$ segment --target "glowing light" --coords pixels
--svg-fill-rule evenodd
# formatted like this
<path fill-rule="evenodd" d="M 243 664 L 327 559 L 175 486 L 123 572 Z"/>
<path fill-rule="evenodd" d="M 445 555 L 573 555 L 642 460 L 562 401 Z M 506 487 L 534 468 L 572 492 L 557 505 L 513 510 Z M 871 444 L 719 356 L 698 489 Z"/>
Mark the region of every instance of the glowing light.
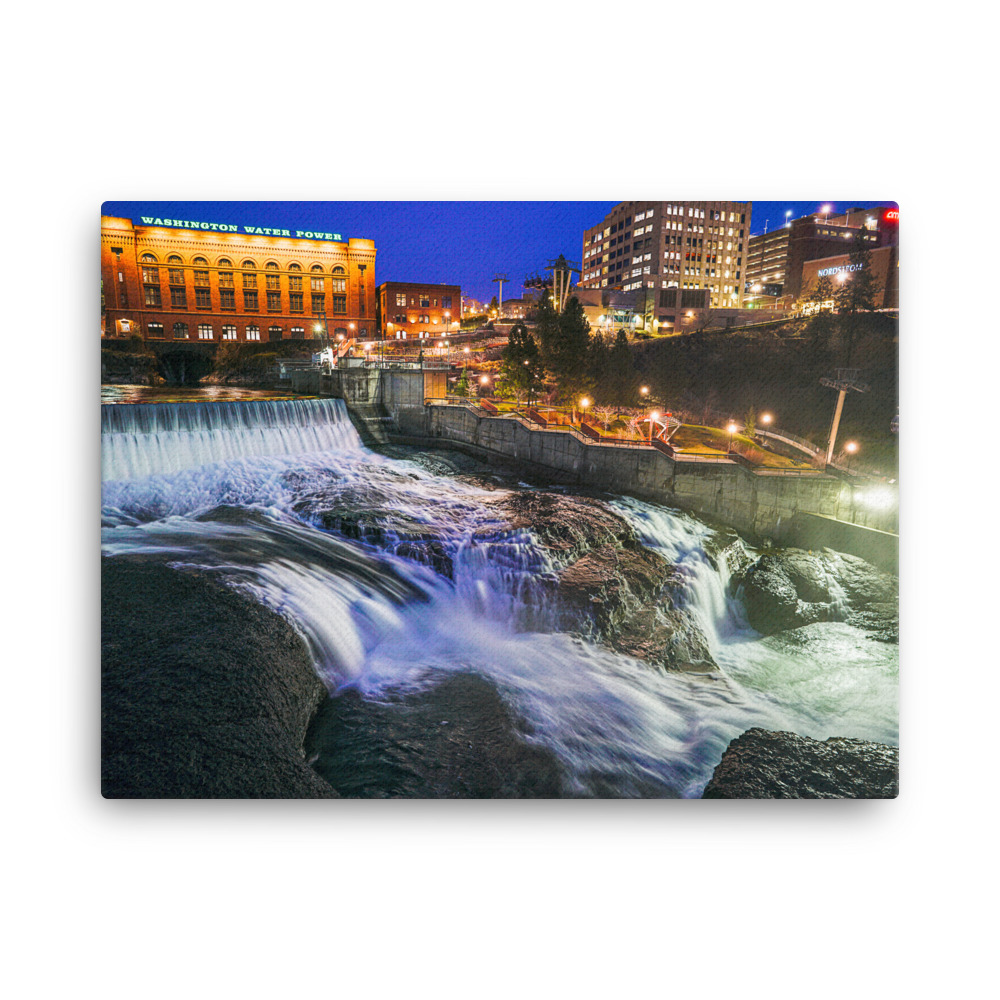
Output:
<path fill-rule="evenodd" d="M 736 424 L 731 421 L 728 425 L 727 429 L 730 434 L 734 434 L 738 429 Z"/>
<path fill-rule="evenodd" d="M 855 453 L 858 449 L 858 444 L 853 441 L 848 441 L 845 446 L 846 451 L 851 454 Z"/>
<path fill-rule="evenodd" d="M 482 385 L 486 385 L 489 381 L 489 377 L 484 375 L 480 378 L 480 382 Z"/>
<path fill-rule="evenodd" d="M 643 386 L 640 388 L 640 392 L 643 396 L 648 395 L 649 391 L 650 391 L 648 386 Z"/>
<path fill-rule="evenodd" d="M 650 415 L 650 419 L 654 421 L 658 420 L 660 417 L 660 413 L 657 411 L 652 411 Z"/>
<path fill-rule="evenodd" d="M 470 353 L 470 348 L 467 346 L 463 348 L 463 352 L 466 353 Z"/>
<path fill-rule="evenodd" d="M 761 415 L 761 422 L 766 425 L 771 423 L 774 417 L 769 413 L 765 413 Z"/>
<path fill-rule="evenodd" d="M 580 404 L 581 408 L 585 408 L 590 405 L 591 400 L 587 397 L 582 397 L 580 400 Z"/>

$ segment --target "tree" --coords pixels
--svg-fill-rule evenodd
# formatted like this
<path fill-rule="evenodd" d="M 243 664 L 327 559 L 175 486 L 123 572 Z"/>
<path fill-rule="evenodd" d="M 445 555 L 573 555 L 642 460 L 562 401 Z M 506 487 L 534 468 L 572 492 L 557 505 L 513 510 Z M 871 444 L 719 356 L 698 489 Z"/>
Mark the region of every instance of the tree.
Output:
<path fill-rule="evenodd" d="M 601 395 L 603 400 L 618 408 L 634 405 L 638 392 L 638 377 L 633 365 L 632 354 L 625 331 L 621 328 L 616 335 L 614 345 L 609 354 L 607 366 L 601 382 Z"/>
<path fill-rule="evenodd" d="M 522 321 L 517 321 L 508 333 L 508 341 L 501 354 L 500 374 L 504 383 L 512 392 L 520 405 L 522 399 L 526 398 L 530 400 L 536 397 L 541 384 L 542 367 L 537 343 Z"/>
<path fill-rule="evenodd" d="M 755 407 L 751 405 L 746 414 L 744 421 L 744 434 L 751 439 L 755 436 L 756 426 L 756 414 Z"/>
<path fill-rule="evenodd" d="M 495 314 L 499 316 L 499 303 L 497 298 L 494 294 L 487 308 L 487 313 L 490 317 Z"/>
<path fill-rule="evenodd" d="M 817 281 L 810 286 L 804 298 L 805 301 L 816 306 L 817 311 L 821 309 L 823 304 L 834 299 L 835 295 L 833 284 L 829 276 L 818 277 Z"/>
<path fill-rule="evenodd" d="M 455 394 L 460 397 L 467 398 L 471 397 L 473 394 L 471 387 L 467 368 L 463 367 L 462 372 L 455 386 Z"/>
<path fill-rule="evenodd" d="M 558 315 L 550 335 L 548 355 L 545 363 L 557 384 L 557 397 L 564 403 L 570 403 L 575 409 L 579 396 L 591 390 L 592 382 L 590 363 L 590 329 L 581 304 L 576 296 L 571 296 L 567 302 L 562 314 Z"/>
<path fill-rule="evenodd" d="M 871 252 L 866 237 L 869 231 L 863 226 L 853 240 L 849 258 L 849 270 L 841 273 L 846 275 L 833 295 L 839 316 L 838 324 L 846 349 L 846 366 L 850 365 L 857 334 L 861 324 L 861 313 L 874 311 L 881 289 L 881 285 L 871 268 Z"/>

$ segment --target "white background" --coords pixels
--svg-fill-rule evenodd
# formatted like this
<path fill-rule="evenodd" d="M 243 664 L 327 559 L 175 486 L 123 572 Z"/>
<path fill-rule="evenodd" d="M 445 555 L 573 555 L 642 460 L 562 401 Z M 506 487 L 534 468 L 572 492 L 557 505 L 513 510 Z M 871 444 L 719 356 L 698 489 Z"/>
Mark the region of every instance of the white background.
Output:
<path fill-rule="evenodd" d="M 60 8 L 9 16 L 5 66 L 4 415 L 6 564 L 3 757 L 5 766 L 5 982 L 12 997 L 425 996 L 971 997 L 979 994 L 996 884 L 989 815 L 995 814 L 995 510 L 987 489 L 996 469 L 995 258 L 977 245 L 995 226 L 991 35 L 960 3 L 927 16 L 910 7 L 888 16 L 873 4 L 666 7 L 509 2 L 501 7 L 313 4 L 225 7 L 181 3 Z M 103 199 L 627 199 L 635 198 L 896 199 L 902 214 L 902 797 L 892 802 L 387 802 L 106 802 L 99 797 L 97 216 Z M 395 142 L 393 129 L 417 124 L 419 141 Z"/>

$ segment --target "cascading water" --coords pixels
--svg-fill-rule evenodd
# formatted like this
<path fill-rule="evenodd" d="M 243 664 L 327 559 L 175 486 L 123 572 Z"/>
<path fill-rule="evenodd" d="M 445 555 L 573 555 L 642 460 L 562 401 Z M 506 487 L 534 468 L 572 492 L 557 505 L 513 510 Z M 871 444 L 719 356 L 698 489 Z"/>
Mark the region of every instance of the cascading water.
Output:
<path fill-rule="evenodd" d="M 644 544 L 664 555 L 682 573 L 689 608 L 700 622 L 723 675 L 710 680 L 668 673 L 560 631 L 551 582 L 559 568 L 529 530 L 509 528 L 488 502 L 506 489 L 428 470 L 417 462 L 387 458 L 364 449 L 339 400 L 102 406 L 103 542 L 104 555 L 145 554 L 181 566 L 211 570 L 287 617 L 306 639 L 321 677 L 334 694 L 349 690 L 374 703 L 429 690 L 445 676 L 473 673 L 489 681 L 525 727 L 526 739 L 554 754 L 564 767 L 564 794 L 699 795 L 728 741 L 753 724 L 818 737 L 841 735 L 895 742 L 895 651 L 840 622 L 809 626 L 785 638 L 763 639 L 748 627 L 728 586 L 728 573 L 705 553 L 714 530 L 687 515 L 622 497 L 609 501 L 614 510 L 632 523 Z M 351 517 L 375 511 L 361 528 Z"/>

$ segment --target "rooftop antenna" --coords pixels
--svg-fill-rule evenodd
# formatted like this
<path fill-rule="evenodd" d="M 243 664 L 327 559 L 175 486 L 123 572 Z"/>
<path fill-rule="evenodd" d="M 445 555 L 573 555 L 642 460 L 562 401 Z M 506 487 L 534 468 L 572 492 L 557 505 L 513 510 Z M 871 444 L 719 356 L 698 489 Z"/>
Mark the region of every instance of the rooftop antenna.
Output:
<path fill-rule="evenodd" d="M 859 378 L 859 369 L 837 369 L 835 377 L 821 377 L 820 384 L 838 390 L 838 399 L 831 429 L 825 464 L 829 465 L 832 460 L 834 449 L 845 397 L 848 391 L 868 392 L 871 387 Z"/>

